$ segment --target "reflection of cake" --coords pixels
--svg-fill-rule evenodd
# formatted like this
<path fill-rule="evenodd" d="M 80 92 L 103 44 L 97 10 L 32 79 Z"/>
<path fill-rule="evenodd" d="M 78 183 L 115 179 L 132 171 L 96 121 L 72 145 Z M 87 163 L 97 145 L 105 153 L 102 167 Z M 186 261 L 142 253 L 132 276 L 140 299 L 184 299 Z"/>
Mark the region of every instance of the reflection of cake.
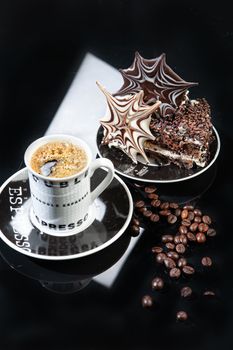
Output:
<path fill-rule="evenodd" d="M 184 81 L 166 64 L 164 53 L 157 58 L 149 60 L 143 58 L 136 52 L 134 61 L 131 67 L 121 71 L 124 81 L 123 85 L 119 91 L 112 95 L 99 85 L 107 99 L 109 109 L 106 115 L 101 121 L 104 131 L 103 143 L 112 146 L 117 147 L 124 151 L 134 162 L 137 162 L 137 155 L 141 154 L 148 163 L 148 155 L 153 158 L 154 157 L 162 156 L 174 163 L 187 168 L 192 168 L 194 164 L 201 167 L 205 166 L 209 156 L 209 145 L 213 139 L 213 135 L 210 112 L 210 107 L 205 99 L 190 100 L 188 97 L 188 88 L 198 84 Z"/>

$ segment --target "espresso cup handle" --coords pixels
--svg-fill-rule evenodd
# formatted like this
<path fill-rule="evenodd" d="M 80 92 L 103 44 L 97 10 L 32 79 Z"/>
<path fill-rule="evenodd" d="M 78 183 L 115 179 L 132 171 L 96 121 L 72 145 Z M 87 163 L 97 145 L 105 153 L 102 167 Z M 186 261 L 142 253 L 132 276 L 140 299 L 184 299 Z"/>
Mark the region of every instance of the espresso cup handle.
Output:
<path fill-rule="evenodd" d="M 93 202 L 105 189 L 111 182 L 114 176 L 114 168 L 113 163 L 109 160 L 105 158 L 99 158 L 95 160 L 94 160 L 91 165 L 90 168 L 91 173 L 90 171 L 91 178 L 97 168 L 103 167 L 108 169 L 108 170 L 105 177 L 102 181 L 91 193 L 91 202 Z"/>

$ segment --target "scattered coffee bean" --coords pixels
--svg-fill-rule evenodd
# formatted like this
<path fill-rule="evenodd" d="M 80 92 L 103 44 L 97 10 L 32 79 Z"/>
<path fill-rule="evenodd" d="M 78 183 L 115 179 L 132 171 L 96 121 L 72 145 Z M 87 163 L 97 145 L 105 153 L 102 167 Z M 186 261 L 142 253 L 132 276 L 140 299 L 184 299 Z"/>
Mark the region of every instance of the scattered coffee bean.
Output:
<path fill-rule="evenodd" d="M 178 260 L 179 258 L 179 254 L 177 252 L 173 251 L 169 251 L 168 253 L 167 251 L 167 255 L 168 257 L 173 259 L 174 260 Z"/>
<path fill-rule="evenodd" d="M 189 228 L 189 229 L 191 232 L 195 232 L 196 231 L 198 227 L 198 223 L 195 222 L 191 224 Z"/>
<path fill-rule="evenodd" d="M 180 294 L 182 295 L 180 296 L 186 298 L 192 295 L 192 289 L 188 286 L 184 286 L 181 290 Z"/>
<path fill-rule="evenodd" d="M 132 224 L 137 225 L 135 226 L 140 226 L 140 221 L 138 219 L 134 218 L 132 220 Z"/>
<path fill-rule="evenodd" d="M 164 235 L 162 237 L 162 242 L 164 243 L 173 242 L 173 236 L 168 234 Z"/>
<path fill-rule="evenodd" d="M 181 223 L 183 227 L 184 226 L 189 227 L 191 225 L 191 221 L 188 219 L 183 219 Z"/>
<path fill-rule="evenodd" d="M 155 277 L 152 281 L 152 289 L 155 290 L 160 290 L 164 287 L 164 283 L 163 279 L 159 277 Z"/>
<path fill-rule="evenodd" d="M 158 222 L 160 219 L 159 215 L 154 213 L 150 216 L 150 220 L 153 222 Z"/>
<path fill-rule="evenodd" d="M 146 191 L 144 192 L 150 194 L 155 192 L 157 190 L 156 187 L 152 186 L 150 187 L 145 187 L 144 191 Z"/>
<path fill-rule="evenodd" d="M 162 216 L 169 216 L 171 213 L 171 211 L 167 209 L 166 209 L 159 211 L 159 214 Z"/>
<path fill-rule="evenodd" d="M 149 217 L 153 214 L 152 211 L 148 210 L 147 210 L 143 212 L 143 216 L 148 217 L 146 218 L 151 218 Z"/>
<path fill-rule="evenodd" d="M 182 220 L 186 219 L 188 216 L 188 211 L 189 210 L 186 209 L 182 210 L 181 215 Z"/>
<path fill-rule="evenodd" d="M 181 274 L 181 273 L 180 269 L 175 267 L 176 268 L 172 268 L 169 273 L 170 277 L 173 278 L 179 278 Z"/>
<path fill-rule="evenodd" d="M 202 220 L 200 216 L 195 216 L 194 218 L 194 222 L 199 223 L 197 224 L 201 223 Z"/>
<path fill-rule="evenodd" d="M 175 268 L 176 267 L 176 263 L 175 262 L 172 258 L 166 257 L 164 260 L 164 262 L 165 266 L 169 269 Z"/>
<path fill-rule="evenodd" d="M 207 291 L 206 291 L 202 294 L 205 296 L 215 296 L 215 292 L 209 290 Z"/>
<path fill-rule="evenodd" d="M 179 228 L 179 233 L 182 234 L 187 234 L 188 230 L 186 226 L 181 225 Z"/>
<path fill-rule="evenodd" d="M 169 208 L 169 206 L 170 206 L 168 202 L 163 202 L 162 204 L 161 202 L 160 208 L 165 210 Z"/>
<path fill-rule="evenodd" d="M 207 232 L 207 235 L 210 237 L 214 237 L 216 234 L 216 230 L 212 228 L 209 228 Z"/>
<path fill-rule="evenodd" d="M 144 297 L 143 295 L 142 302 L 142 306 L 146 308 L 149 307 L 151 307 L 153 304 L 153 300 L 151 296 L 147 295 L 145 295 Z"/>
<path fill-rule="evenodd" d="M 178 267 L 181 268 L 182 268 L 187 265 L 187 260 L 186 259 L 182 257 L 182 258 L 179 259 L 177 263 Z"/>
<path fill-rule="evenodd" d="M 209 228 L 209 226 L 208 225 L 204 223 L 200 223 L 198 226 L 198 230 L 201 232 L 207 232 Z"/>
<path fill-rule="evenodd" d="M 212 264 L 212 259 L 209 257 L 203 257 L 201 261 L 202 265 L 206 267 L 210 267 Z"/>
<path fill-rule="evenodd" d="M 196 239 L 198 243 L 205 243 L 206 239 L 206 237 L 204 233 L 200 232 L 196 234 Z"/>
<path fill-rule="evenodd" d="M 139 202 L 138 200 L 135 204 L 136 209 L 137 208 L 141 208 L 145 206 L 145 202 L 141 200 Z"/>
<path fill-rule="evenodd" d="M 146 196 L 150 199 L 157 199 L 160 197 L 156 194 L 154 193 L 150 193 Z"/>
<path fill-rule="evenodd" d="M 192 267 L 188 265 L 184 266 L 182 269 L 183 273 L 188 274 L 186 275 L 191 275 L 195 273 L 195 269 Z"/>
<path fill-rule="evenodd" d="M 151 205 L 154 207 L 159 207 L 161 203 L 161 201 L 159 199 L 155 199 L 151 201 Z"/>
<path fill-rule="evenodd" d="M 164 261 L 167 257 L 167 255 L 161 252 L 162 253 L 159 253 L 156 257 L 156 261 L 159 263 L 163 263 Z"/>
<path fill-rule="evenodd" d="M 212 222 L 211 218 L 207 215 L 204 215 L 202 218 L 203 223 L 208 224 L 206 225 L 210 225 Z"/>
<path fill-rule="evenodd" d="M 176 210 L 175 208 L 175 214 L 178 218 L 179 217 L 181 213 L 181 209 L 177 208 Z"/>
<path fill-rule="evenodd" d="M 139 210 L 138 211 L 143 214 L 144 214 L 145 211 L 146 213 L 147 209 L 146 207 L 141 207 L 137 209 Z"/>
<path fill-rule="evenodd" d="M 180 239 L 180 235 L 175 235 L 174 238 L 174 243 L 177 244 L 181 243 Z"/>
<path fill-rule="evenodd" d="M 187 235 L 188 240 L 191 241 L 196 241 L 196 237 L 192 232 L 188 232 Z"/>
<path fill-rule="evenodd" d="M 186 321 L 188 318 L 188 314 L 184 311 L 179 311 L 178 313 L 177 311 L 176 318 L 178 321 Z"/>
<path fill-rule="evenodd" d="M 177 203 L 173 202 L 171 203 L 169 203 L 170 208 L 175 209 L 179 208 L 179 205 Z"/>
<path fill-rule="evenodd" d="M 131 236 L 135 237 L 139 235 L 140 231 L 140 227 L 136 225 L 132 225 L 131 228 Z"/>
<path fill-rule="evenodd" d="M 152 253 L 154 253 L 158 254 L 162 252 L 163 250 L 163 248 L 159 246 L 155 246 L 153 247 L 152 248 Z"/>
<path fill-rule="evenodd" d="M 167 249 L 172 250 L 174 250 L 175 246 L 175 244 L 170 242 L 169 242 L 165 244 Z"/>
<path fill-rule="evenodd" d="M 185 244 L 183 245 L 187 245 L 188 241 L 187 236 L 182 234 L 180 236 L 180 243 Z"/>
<path fill-rule="evenodd" d="M 188 219 L 191 221 L 195 220 L 194 219 L 194 215 L 195 216 L 193 212 L 191 210 L 188 215 Z"/>
<path fill-rule="evenodd" d="M 191 205 L 186 205 L 182 208 L 189 210 L 187 211 L 193 211 L 194 209 L 195 208 Z"/>
<path fill-rule="evenodd" d="M 197 216 L 202 216 L 202 214 L 201 210 L 197 209 L 194 209 L 194 214 Z"/>
<path fill-rule="evenodd" d="M 175 215 L 171 214 L 169 216 L 168 214 L 167 220 L 169 224 L 173 224 L 177 221 L 177 217 Z"/>
<path fill-rule="evenodd" d="M 186 248 L 185 248 L 184 244 L 181 243 L 176 245 L 176 249 L 177 253 L 182 254 L 185 252 Z"/>

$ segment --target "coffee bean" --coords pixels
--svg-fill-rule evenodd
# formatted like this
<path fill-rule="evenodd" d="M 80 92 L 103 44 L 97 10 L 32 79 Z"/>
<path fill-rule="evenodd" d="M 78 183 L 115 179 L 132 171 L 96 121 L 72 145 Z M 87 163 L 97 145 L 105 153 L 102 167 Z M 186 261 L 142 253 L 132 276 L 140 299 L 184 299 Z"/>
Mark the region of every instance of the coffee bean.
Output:
<path fill-rule="evenodd" d="M 167 220 L 169 224 L 173 224 L 177 221 L 177 217 L 175 215 L 171 214 L 169 216 L 168 214 Z"/>
<path fill-rule="evenodd" d="M 170 208 L 175 209 L 179 208 L 179 205 L 177 203 L 173 202 L 171 203 L 169 203 Z"/>
<path fill-rule="evenodd" d="M 143 216 L 147 217 L 148 218 L 153 214 L 152 211 L 148 210 L 147 210 L 143 212 Z"/>
<path fill-rule="evenodd" d="M 170 242 L 169 242 L 165 244 L 167 249 L 172 250 L 175 248 L 175 244 L 174 244 Z"/>
<path fill-rule="evenodd" d="M 151 205 L 154 207 L 159 207 L 161 203 L 162 202 L 158 199 L 153 200 L 151 201 Z"/>
<path fill-rule="evenodd" d="M 186 298 L 192 295 L 192 289 L 188 286 L 184 286 L 181 290 L 180 294 L 182 295 L 180 296 Z"/>
<path fill-rule="evenodd" d="M 137 208 L 141 208 L 145 206 L 145 202 L 141 200 L 139 202 L 138 200 L 135 204 L 136 209 Z"/>
<path fill-rule="evenodd" d="M 161 252 L 162 253 L 159 253 L 156 257 L 156 261 L 159 263 L 163 263 L 164 261 L 167 257 L 167 255 L 166 254 Z"/>
<path fill-rule="evenodd" d="M 177 252 L 173 251 L 169 251 L 168 253 L 167 251 L 167 255 L 168 257 L 173 259 L 174 260 L 178 260 L 179 258 L 179 254 Z"/>
<path fill-rule="evenodd" d="M 178 313 L 177 311 L 176 318 L 178 321 L 186 321 L 188 318 L 188 314 L 184 311 L 179 311 Z"/>
<path fill-rule="evenodd" d="M 157 199 L 160 197 L 156 194 L 154 193 L 150 193 L 146 196 L 150 199 Z"/>
<path fill-rule="evenodd" d="M 189 228 L 189 229 L 191 232 L 195 232 L 196 231 L 198 227 L 198 223 L 195 222 L 191 224 Z"/>
<path fill-rule="evenodd" d="M 156 253 L 157 254 L 162 252 L 163 250 L 163 248 L 159 246 L 155 246 L 153 247 L 152 248 L 152 253 Z"/>
<path fill-rule="evenodd" d="M 185 205 L 183 208 L 183 209 L 187 209 L 189 211 L 193 211 L 194 209 L 195 208 L 191 205 Z"/>
<path fill-rule="evenodd" d="M 179 233 L 182 234 L 187 234 L 188 230 L 186 226 L 181 225 L 179 228 Z"/>
<path fill-rule="evenodd" d="M 182 268 L 183 267 L 187 265 L 187 260 L 184 258 L 180 258 L 177 263 L 178 267 Z"/>
<path fill-rule="evenodd" d="M 144 191 L 146 191 L 144 192 L 150 194 L 155 192 L 157 190 L 156 187 L 152 186 L 148 187 L 145 187 Z"/>
<path fill-rule="evenodd" d="M 147 295 L 145 295 L 144 297 L 143 295 L 142 302 L 142 306 L 146 308 L 148 308 L 152 306 L 153 304 L 153 300 L 151 296 Z"/>
<path fill-rule="evenodd" d="M 135 226 L 140 226 L 140 221 L 138 219 L 134 218 L 132 220 L 132 224 L 137 225 Z"/>
<path fill-rule="evenodd" d="M 180 235 L 176 235 L 175 237 L 174 235 L 174 243 L 177 244 L 181 243 L 180 239 Z"/>
<path fill-rule="evenodd" d="M 158 214 L 154 214 L 154 213 L 150 216 L 150 220 L 153 222 L 157 222 L 161 219 L 160 218 Z"/>
<path fill-rule="evenodd" d="M 182 269 L 183 273 L 187 274 L 188 275 L 194 274 L 195 273 L 195 269 L 192 267 L 188 265 L 184 266 Z"/>
<path fill-rule="evenodd" d="M 206 237 L 204 233 L 200 232 L 196 234 L 196 239 L 198 243 L 205 243 L 206 239 Z"/>
<path fill-rule="evenodd" d="M 208 225 L 204 223 L 200 223 L 198 226 L 198 230 L 201 232 L 207 232 L 209 228 L 209 226 Z"/>
<path fill-rule="evenodd" d="M 194 219 L 194 215 L 195 216 L 193 212 L 191 210 L 188 215 L 188 219 L 191 221 L 195 220 Z"/>
<path fill-rule="evenodd" d="M 159 211 L 159 214 L 162 216 L 169 216 L 171 213 L 171 211 L 167 209 L 166 209 Z"/>
<path fill-rule="evenodd" d="M 168 202 L 165 202 L 161 203 L 160 207 L 161 209 L 165 209 L 165 210 L 169 208 L 169 206 L 170 206 Z"/>
<path fill-rule="evenodd" d="M 189 226 L 191 225 L 191 221 L 188 219 L 183 219 L 181 222 L 182 226 L 190 227 Z"/>
<path fill-rule="evenodd" d="M 215 292 L 209 290 L 207 291 L 206 291 L 202 294 L 205 296 L 215 296 Z"/>
<path fill-rule="evenodd" d="M 207 232 L 207 235 L 210 237 L 214 237 L 216 234 L 216 230 L 212 228 L 209 228 Z"/>
<path fill-rule="evenodd" d="M 204 215 L 202 218 L 203 223 L 208 224 L 206 225 L 210 225 L 212 222 L 211 218 L 207 215 Z"/>
<path fill-rule="evenodd" d="M 182 234 L 180 236 L 180 243 L 185 244 L 183 245 L 187 245 L 188 241 L 187 236 Z"/>
<path fill-rule="evenodd" d="M 183 210 L 182 210 L 181 214 L 181 218 L 184 219 L 186 219 L 188 216 L 188 211 L 189 210 L 185 209 Z"/>
<path fill-rule="evenodd" d="M 146 207 L 141 207 L 137 209 L 139 210 L 138 211 L 143 214 L 144 214 L 145 211 L 146 213 L 147 209 Z"/>
<path fill-rule="evenodd" d="M 173 236 L 168 234 L 164 235 L 163 234 L 162 238 L 161 238 L 163 243 L 173 242 Z"/>
<path fill-rule="evenodd" d="M 184 245 L 181 243 L 176 245 L 176 249 L 177 253 L 182 254 L 184 253 L 186 249 Z"/>
<path fill-rule="evenodd" d="M 195 216 L 194 218 L 194 222 L 199 224 L 199 222 L 200 224 L 202 220 L 200 216 Z"/>
<path fill-rule="evenodd" d="M 191 241 L 196 241 L 196 237 L 192 232 L 188 232 L 187 235 L 188 240 Z"/>
<path fill-rule="evenodd" d="M 194 214 L 197 216 L 202 216 L 202 214 L 201 210 L 197 209 L 194 209 Z"/>
<path fill-rule="evenodd" d="M 164 280 L 163 282 L 162 278 L 158 277 L 155 277 L 152 281 L 152 289 L 155 290 L 161 290 L 164 286 Z"/>
<path fill-rule="evenodd" d="M 136 225 L 132 225 L 131 228 L 131 236 L 135 237 L 139 235 L 140 231 L 140 227 Z"/>
<path fill-rule="evenodd" d="M 180 269 L 175 267 L 176 268 L 172 268 L 169 273 L 170 277 L 173 278 L 179 278 L 181 274 L 181 273 Z"/>
<path fill-rule="evenodd" d="M 168 257 L 164 259 L 164 263 L 165 265 L 168 269 L 172 269 L 172 268 L 176 267 L 176 265 L 175 261 L 171 258 Z"/>
<path fill-rule="evenodd" d="M 201 261 L 202 265 L 206 267 L 210 267 L 212 264 L 212 259 L 209 257 L 203 257 Z"/>
<path fill-rule="evenodd" d="M 176 210 L 175 208 L 175 213 L 174 214 L 178 217 L 179 217 L 181 213 L 181 209 L 177 208 Z"/>

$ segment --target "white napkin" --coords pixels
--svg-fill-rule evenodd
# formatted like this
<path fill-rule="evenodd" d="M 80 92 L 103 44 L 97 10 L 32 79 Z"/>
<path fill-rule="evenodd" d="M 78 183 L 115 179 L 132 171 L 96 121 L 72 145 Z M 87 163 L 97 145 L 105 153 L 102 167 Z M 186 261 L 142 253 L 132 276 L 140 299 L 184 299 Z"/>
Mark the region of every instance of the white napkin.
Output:
<path fill-rule="evenodd" d="M 114 68 L 108 64 L 89 53 L 85 57 L 68 91 L 55 116 L 45 134 L 70 134 L 85 139 L 91 148 L 93 153 L 93 158 L 95 158 L 97 152 L 96 141 L 96 135 L 100 118 L 105 114 L 106 106 L 106 101 L 103 94 L 96 85 L 97 80 L 106 87 L 108 91 L 113 92 L 118 90 L 122 84 L 122 79 L 120 73 Z M 106 271 L 94 278 L 95 281 L 107 287 L 111 287 L 131 251 L 139 238 L 133 238 L 126 252 L 116 264 Z"/>

